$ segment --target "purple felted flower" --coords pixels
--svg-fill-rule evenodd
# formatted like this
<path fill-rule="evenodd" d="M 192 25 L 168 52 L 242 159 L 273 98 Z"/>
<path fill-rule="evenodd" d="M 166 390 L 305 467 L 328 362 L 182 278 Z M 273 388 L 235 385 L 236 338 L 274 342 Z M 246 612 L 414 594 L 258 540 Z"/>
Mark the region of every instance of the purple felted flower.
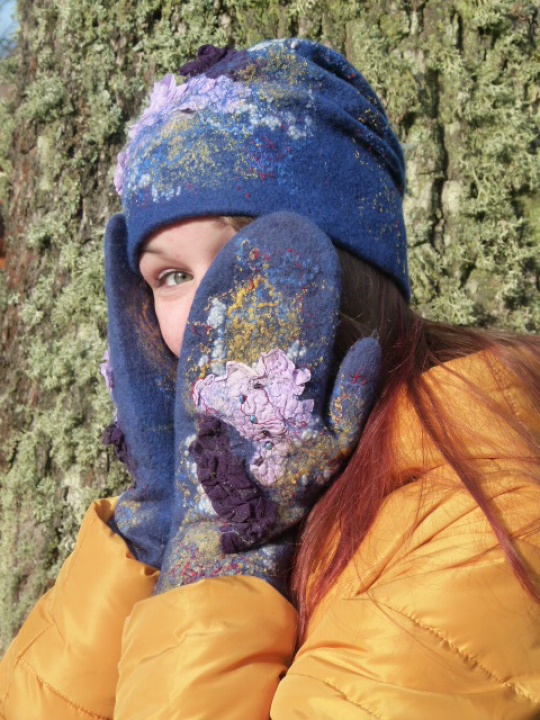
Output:
<path fill-rule="evenodd" d="M 192 77 L 201 74 L 221 60 L 231 54 L 234 54 L 234 50 L 227 48 L 218 48 L 210 44 L 205 44 L 198 49 L 196 59 L 186 63 L 179 68 L 179 74 L 186 77 Z"/>
<path fill-rule="evenodd" d="M 190 452 L 197 466 L 198 479 L 206 492 L 216 513 L 226 523 L 221 528 L 221 541 L 224 553 L 238 552 L 247 547 L 254 547 L 263 542 L 271 531 L 277 517 L 277 507 L 249 477 L 244 466 L 244 461 L 233 453 L 227 426 L 215 417 L 203 416 L 200 421 L 196 440 L 190 445 Z"/>
<path fill-rule="evenodd" d="M 197 52 L 197 58 L 182 65 L 179 70 L 179 74 L 186 77 L 193 77 L 204 73 L 211 77 L 216 77 L 218 76 L 207 72 L 218 63 L 223 61 L 224 69 L 229 65 L 231 60 L 246 55 L 245 51 L 236 51 L 230 48 L 218 48 L 209 44 L 207 44 L 200 47 Z"/>
<path fill-rule="evenodd" d="M 103 431 L 101 440 L 105 446 L 112 445 L 114 448 L 115 454 L 119 461 L 125 464 L 128 469 L 133 470 L 133 465 L 130 458 L 124 433 L 116 420 Z"/>
<path fill-rule="evenodd" d="M 282 473 L 290 444 L 296 438 L 300 438 L 313 429 L 315 423 L 313 415 L 313 401 L 299 399 L 312 375 L 307 369 L 298 369 L 281 349 L 262 354 L 254 369 L 243 363 L 227 362 L 224 376 L 218 377 L 211 375 L 195 384 L 193 396 L 196 405 L 203 414 L 215 416 L 231 425 L 244 437 L 253 442 L 255 453 L 250 464 L 250 471 L 265 486 L 275 482 Z"/>

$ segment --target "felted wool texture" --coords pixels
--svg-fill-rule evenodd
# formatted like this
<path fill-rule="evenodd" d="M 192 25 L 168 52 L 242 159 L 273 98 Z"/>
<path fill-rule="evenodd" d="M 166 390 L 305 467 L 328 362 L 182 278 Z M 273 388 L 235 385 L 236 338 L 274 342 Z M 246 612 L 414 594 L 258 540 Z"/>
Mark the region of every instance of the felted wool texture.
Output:
<path fill-rule="evenodd" d="M 313 414 L 322 415 L 326 408 L 329 377 L 333 369 L 333 348 L 338 320 L 341 287 L 339 261 L 330 240 L 310 221 L 292 213 L 275 213 L 261 218 L 236 235 L 219 253 L 200 284 L 191 309 L 179 359 L 175 408 L 176 447 L 179 453 L 177 464 L 177 491 L 184 494 L 186 485 L 184 475 L 195 472 L 188 446 L 194 441 L 200 410 L 193 401 L 197 383 L 224 376 L 235 362 L 254 368 L 268 352 L 280 350 L 299 368 L 309 368 L 310 380 L 301 396 L 302 400 L 310 401 Z M 238 452 L 250 453 L 252 449 L 233 432 Z M 238 397 L 238 408 L 243 405 Z"/>
<path fill-rule="evenodd" d="M 138 560 L 159 568 L 171 525 L 173 485 L 175 465 L 173 416 L 176 393 L 177 358 L 172 355 L 163 341 L 148 288 L 141 277 L 130 269 L 127 259 L 127 234 L 124 216 L 116 215 L 108 222 L 105 246 L 106 288 L 108 309 L 109 381 L 112 396 L 116 409 L 117 432 L 122 436 L 127 465 L 134 484 L 122 494 L 110 524 L 113 530 L 122 536 Z"/>
<path fill-rule="evenodd" d="M 185 421 L 190 423 L 198 413 L 193 402 L 192 393 L 196 382 L 210 375 L 222 375 L 231 360 L 254 365 L 263 354 L 279 348 L 297 364 L 310 368 L 311 379 L 306 394 L 314 403 L 314 412 L 321 414 L 324 410 L 338 318 L 341 287 L 339 261 L 330 241 L 315 225 L 299 215 L 284 212 L 269 215 L 250 225 L 230 240 L 220 252 L 202 280 L 192 305 L 179 359 L 178 374 L 178 393 L 185 392 L 184 402 L 176 402 L 176 430 L 181 438 L 189 434 L 182 428 Z"/>
<path fill-rule="evenodd" d="M 265 578 L 285 593 L 285 578 L 295 544 L 285 534 L 305 516 L 355 446 L 374 398 L 380 364 L 378 343 L 372 337 L 357 343 L 346 357 L 332 389 L 327 385 L 334 373 L 333 348 L 339 314 L 340 272 L 336 250 L 317 226 L 299 215 L 283 212 L 263 216 L 231 239 L 218 255 L 199 286 L 189 316 L 179 360 L 175 409 L 175 447 L 177 452 L 173 516 L 170 541 L 165 552 L 157 593 L 208 576 L 245 573 Z"/>
<path fill-rule="evenodd" d="M 115 180 L 122 199 L 128 230 L 128 254 L 132 268 L 136 271 L 141 244 L 153 231 L 180 220 L 207 215 L 244 215 L 256 217 L 280 210 L 291 210 L 313 220 L 338 246 L 367 261 L 394 279 L 407 299 L 410 295 L 402 201 L 405 185 L 405 165 L 400 145 L 390 126 L 381 103 L 363 76 L 337 52 L 306 40 L 292 39 L 261 43 L 246 51 L 228 51 L 212 65 L 201 63 L 202 72 L 180 86 L 172 75 L 155 85 L 150 106 L 130 129 L 130 142 L 119 158 Z"/>

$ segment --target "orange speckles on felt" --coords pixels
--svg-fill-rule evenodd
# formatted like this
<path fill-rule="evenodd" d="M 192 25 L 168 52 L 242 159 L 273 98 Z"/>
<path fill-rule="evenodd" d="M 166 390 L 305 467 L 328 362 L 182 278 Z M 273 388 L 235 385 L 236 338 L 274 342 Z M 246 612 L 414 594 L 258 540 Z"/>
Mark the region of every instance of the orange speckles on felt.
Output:
<path fill-rule="evenodd" d="M 290 306 L 290 299 L 286 300 L 270 283 L 267 279 L 256 274 L 249 285 L 244 285 L 237 290 L 236 294 L 227 311 L 228 322 L 226 332 L 226 344 L 229 358 L 244 357 L 247 363 L 254 363 L 263 352 L 268 352 L 275 343 L 275 338 L 280 337 L 283 345 L 282 349 L 286 351 L 299 335 L 298 306 Z"/>

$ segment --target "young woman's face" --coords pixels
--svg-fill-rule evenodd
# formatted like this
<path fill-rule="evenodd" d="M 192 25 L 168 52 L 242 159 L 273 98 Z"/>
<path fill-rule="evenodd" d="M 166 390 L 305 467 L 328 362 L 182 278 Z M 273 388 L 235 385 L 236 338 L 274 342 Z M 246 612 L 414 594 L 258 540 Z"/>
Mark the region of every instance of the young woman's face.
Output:
<path fill-rule="evenodd" d="M 202 279 L 219 252 L 230 239 L 236 234 L 236 230 L 219 218 L 205 217 L 186 221 L 170 226 L 153 234 L 144 245 L 139 264 L 140 273 L 153 291 L 156 314 L 164 341 L 174 355 L 179 356 L 190 309 L 197 289 Z"/>

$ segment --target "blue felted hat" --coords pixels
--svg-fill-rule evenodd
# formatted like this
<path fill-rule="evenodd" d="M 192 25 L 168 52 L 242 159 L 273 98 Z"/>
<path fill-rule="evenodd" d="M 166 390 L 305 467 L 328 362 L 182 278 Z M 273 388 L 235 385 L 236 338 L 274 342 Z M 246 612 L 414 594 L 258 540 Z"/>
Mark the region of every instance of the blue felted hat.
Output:
<path fill-rule="evenodd" d="M 265 42 L 245 51 L 219 50 L 208 45 L 200 50 L 198 59 L 182 68 L 189 81 L 179 85 L 171 74 L 155 85 L 149 107 L 129 130 L 130 141 L 120 157 L 114 181 L 121 196 L 127 224 L 129 262 L 136 271 L 141 244 L 154 231 L 172 223 L 199 216 L 244 215 L 256 217 L 280 210 L 291 210 L 313 220 L 336 245 L 365 260 L 393 278 L 407 299 L 410 295 L 402 201 L 405 183 L 404 157 L 378 97 L 360 73 L 339 54 L 322 45 L 305 40 L 291 39 Z"/>

